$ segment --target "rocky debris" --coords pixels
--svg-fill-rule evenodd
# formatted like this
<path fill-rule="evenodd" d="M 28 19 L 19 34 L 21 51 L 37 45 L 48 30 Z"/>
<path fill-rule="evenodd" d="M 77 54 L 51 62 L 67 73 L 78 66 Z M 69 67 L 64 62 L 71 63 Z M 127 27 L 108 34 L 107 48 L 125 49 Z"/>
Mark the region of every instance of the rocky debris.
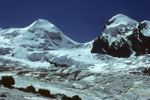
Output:
<path fill-rule="evenodd" d="M 0 55 L 5 55 L 10 53 L 11 49 L 12 48 L 6 48 L 0 47 Z"/>
<path fill-rule="evenodd" d="M 17 88 L 13 87 L 13 89 L 14 89 L 25 92 L 30 93 L 32 93 L 38 95 L 40 94 L 41 96 L 51 98 L 56 98 L 61 95 L 57 94 L 51 94 L 49 90 L 45 89 L 39 89 L 38 92 L 36 91 L 35 87 L 31 85 L 32 86 L 29 86 L 25 88 Z M 7 88 L 8 88 L 12 89 L 12 85 L 16 84 L 15 83 L 14 78 L 11 76 L 2 76 L 2 78 L 0 82 L 0 83 L 6 87 Z M 76 95 L 71 98 L 67 100 L 81 100 L 79 96 Z M 1 94 L 0 97 L 8 97 L 4 94 Z M 61 98 L 64 98 L 64 94 L 63 95 L 62 93 Z M 64 99 L 62 100 L 66 100 L 68 99 Z"/>
<path fill-rule="evenodd" d="M 23 75 L 30 72 L 31 71 L 21 71 L 16 74 L 18 75 Z"/>
<path fill-rule="evenodd" d="M 44 99 L 53 100 L 57 100 L 55 99 L 47 98 L 40 96 L 37 95 L 32 93 L 20 91 L 21 90 L 14 89 L 6 88 L 2 86 L 0 86 L 0 100 L 32 100 L 30 99 L 39 100 L 44 100 L 42 99 L 46 100 Z"/>
<path fill-rule="evenodd" d="M 10 69 L 4 66 L 0 66 L 0 72 L 8 71 Z"/>
<path fill-rule="evenodd" d="M 25 88 L 16 88 L 17 90 L 25 92 L 31 92 Z"/>
<path fill-rule="evenodd" d="M 142 72 L 145 73 L 146 75 L 150 75 L 150 67 L 149 67 L 145 68 L 146 69 Z"/>
<path fill-rule="evenodd" d="M 74 94 L 79 94 L 77 95 L 83 96 L 82 94 L 80 95 L 80 93 L 86 92 L 88 96 L 92 98 L 97 97 L 101 97 L 102 99 L 110 97 L 109 99 L 114 99 L 118 97 L 119 98 L 118 96 L 122 96 L 122 98 L 127 98 L 127 96 L 123 96 L 126 94 L 131 95 L 133 94 L 128 94 L 129 90 L 133 88 L 140 88 L 145 89 L 148 87 L 150 87 L 149 82 L 150 77 L 147 75 L 142 74 L 140 75 L 131 74 L 127 73 L 131 70 L 124 70 L 126 71 L 125 73 L 123 72 L 118 71 L 118 73 L 112 71 L 109 73 L 104 73 L 93 75 L 92 75 L 88 73 L 82 73 L 86 71 L 80 69 L 81 71 L 81 72 L 78 76 L 80 80 L 70 80 L 68 77 L 73 73 L 79 70 L 71 70 L 71 68 L 68 69 L 62 68 L 63 70 L 59 72 L 62 73 L 70 73 L 67 78 L 66 76 L 64 79 L 65 80 L 59 80 L 55 79 L 57 78 L 56 76 L 54 81 L 52 77 L 56 75 L 49 74 L 52 73 L 56 73 L 56 71 L 60 68 L 54 67 L 54 69 L 50 70 L 38 69 L 38 70 L 33 69 L 33 73 L 37 72 L 36 73 L 36 75 L 49 72 L 45 77 L 39 78 L 42 79 L 42 82 L 50 82 L 43 79 L 47 77 L 48 77 L 51 79 L 50 83 L 53 82 L 59 84 L 60 84 L 61 87 L 64 87 L 68 89 L 71 89 L 71 91 L 74 91 L 75 89 L 76 93 Z M 31 81 L 31 83 L 34 83 L 30 80 L 34 79 L 37 79 L 31 74 L 32 72 L 32 71 L 28 74 L 32 76 L 22 76 L 24 75 L 18 76 L 22 78 L 19 78 L 27 81 Z M 88 87 L 85 89 L 79 89 L 72 87 L 71 86 L 75 83 Z M 139 68 L 134 68 L 130 71 L 138 71 L 142 73 L 142 72 L 144 68 L 137 67 Z M 64 98 L 63 95 L 54 94 L 50 94 L 57 98 Z M 38 91 L 34 94 L 37 96 L 42 97 L 46 97 L 44 96 L 39 94 Z M 25 91 L 28 89 L 26 88 L 20 88 L 21 91 Z M 72 100 L 72 97 L 69 97 L 68 93 L 67 95 L 68 99 Z M 25 69 L 23 67 L 22 71 L 27 69 Z M 27 91 L 26 93 L 32 93 L 28 91 Z M 13 89 L 14 90 L 19 90 L 19 89 Z M 96 99 L 94 100 L 98 100 L 100 99 Z M 47 97 L 50 99 L 52 98 Z M 31 79 L 30 77 L 31 77 L 33 78 Z M 60 79 L 62 79 L 61 76 Z M 45 86 L 44 83 L 43 86 Z M 17 70 L 20 71 L 22 70 Z M 70 81 L 65 81 L 68 80 Z M 91 100 L 93 99 L 88 99 Z M 121 99 L 116 99 L 119 100 Z M 133 100 L 135 100 L 134 98 Z M 89 76 L 86 76 L 87 75 Z M 83 78 L 80 78 L 81 77 Z M 28 79 L 29 77 L 29 80 Z"/>
<path fill-rule="evenodd" d="M 2 76 L 1 83 L 3 86 L 10 88 L 12 88 L 12 85 L 16 84 L 15 83 L 15 81 L 13 77 L 11 76 Z"/>
<path fill-rule="evenodd" d="M 130 74 L 139 75 L 145 75 L 150 76 L 150 67 L 137 67 L 139 68 L 135 68 L 131 69 Z"/>
<path fill-rule="evenodd" d="M 49 60 L 50 59 L 46 59 L 47 62 L 55 66 L 56 67 L 68 67 L 68 65 L 64 64 L 59 64 Z"/>
<path fill-rule="evenodd" d="M 50 91 L 46 89 L 39 89 L 37 93 L 36 89 L 33 87 L 35 86 L 30 85 L 32 86 L 28 86 L 27 88 L 14 88 L 24 92 L 29 92 L 39 95 L 39 94 L 44 97 L 52 98 L 56 98 L 55 94 L 53 95 L 54 94 L 50 94 Z"/>
<path fill-rule="evenodd" d="M 3 94 L 0 94 L 0 97 L 7 97 L 5 93 L 1 93 Z"/>

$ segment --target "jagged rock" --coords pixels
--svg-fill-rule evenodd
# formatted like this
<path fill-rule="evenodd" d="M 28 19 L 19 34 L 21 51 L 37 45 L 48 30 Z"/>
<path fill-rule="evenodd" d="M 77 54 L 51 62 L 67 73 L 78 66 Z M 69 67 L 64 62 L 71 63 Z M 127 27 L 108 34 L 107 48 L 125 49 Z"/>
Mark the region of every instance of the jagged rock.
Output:
<path fill-rule="evenodd" d="M 68 65 L 64 64 L 59 64 L 49 60 L 50 59 L 46 59 L 47 62 L 55 66 L 56 67 L 68 67 Z"/>
<path fill-rule="evenodd" d="M 31 92 L 34 93 L 36 93 L 36 89 L 31 85 L 32 86 L 28 86 L 26 89 Z"/>
<path fill-rule="evenodd" d="M 14 86 L 15 82 L 15 81 L 13 77 L 11 76 L 2 76 L 1 83 L 2 85 L 6 87 L 11 88 L 13 84 Z"/>
<path fill-rule="evenodd" d="M 50 95 L 50 91 L 45 89 L 39 89 L 38 93 L 44 96 L 48 96 L 47 97 Z"/>
<path fill-rule="evenodd" d="M 77 95 L 73 96 L 72 98 L 65 95 L 63 95 L 61 99 L 62 100 L 81 100 L 81 98 Z"/>
<path fill-rule="evenodd" d="M 63 95 L 61 99 L 62 100 L 73 100 L 71 98 L 66 96 L 67 95 Z"/>
<path fill-rule="evenodd" d="M 16 74 L 19 75 L 23 75 L 30 72 L 31 71 L 20 71 Z"/>
<path fill-rule="evenodd" d="M 51 95 L 50 91 L 46 89 L 39 89 L 38 93 L 43 96 L 52 98 L 56 98 L 55 97 L 54 95 Z"/>
<path fill-rule="evenodd" d="M 72 100 L 81 100 L 81 98 L 77 95 L 76 95 L 72 97 Z"/>
<path fill-rule="evenodd" d="M 147 68 L 146 67 L 144 71 L 143 71 L 146 75 L 150 75 L 150 67 Z"/>
<path fill-rule="evenodd" d="M 111 46 L 109 46 L 108 41 L 103 38 L 98 37 L 95 41 L 94 41 L 92 50 L 90 51 L 93 53 L 107 54 L 115 57 L 129 57 L 130 56 L 132 52 L 131 53 L 130 47 L 125 41 L 124 39 L 120 40 L 122 41 L 121 48 L 118 44 L 117 46 L 116 43 L 119 44 L 119 42 L 113 42 Z"/>
<path fill-rule="evenodd" d="M 31 92 L 25 88 L 15 88 L 18 89 L 20 91 L 27 92 Z"/>

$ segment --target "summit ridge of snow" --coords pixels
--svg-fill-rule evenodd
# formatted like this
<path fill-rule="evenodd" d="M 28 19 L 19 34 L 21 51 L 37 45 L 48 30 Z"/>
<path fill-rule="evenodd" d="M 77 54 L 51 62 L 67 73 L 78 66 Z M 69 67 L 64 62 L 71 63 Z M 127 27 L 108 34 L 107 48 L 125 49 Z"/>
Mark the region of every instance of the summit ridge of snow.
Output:
<path fill-rule="evenodd" d="M 30 25 L 27 27 L 38 28 L 55 28 L 56 26 L 48 21 L 48 20 L 43 19 L 39 19 L 35 21 Z"/>
<path fill-rule="evenodd" d="M 131 27 L 137 24 L 138 22 L 125 15 L 121 14 L 118 14 L 114 16 L 106 23 L 106 27 L 109 28 L 114 27 L 118 27 L 119 25 L 130 26 Z"/>

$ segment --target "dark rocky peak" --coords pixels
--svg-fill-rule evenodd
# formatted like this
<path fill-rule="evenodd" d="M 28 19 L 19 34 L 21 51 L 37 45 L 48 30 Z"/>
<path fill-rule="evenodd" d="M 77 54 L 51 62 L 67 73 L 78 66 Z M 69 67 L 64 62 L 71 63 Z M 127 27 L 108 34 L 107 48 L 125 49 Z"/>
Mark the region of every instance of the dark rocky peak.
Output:
<path fill-rule="evenodd" d="M 93 53 L 107 54 L 112 56 L 119 57 L 130 57 L 131 55 L 135 55 L 137 56 L 145 54 L 150 54 L 150 45 L 149 47 L 150 39 L 150 22 L 148 21 L 144 21 L 139 23 L 132 19 L 124 15 L 120 14 L 117 15 L 113 17 L 106 23 L 105 28 L 101 35 L 93 42 L 93 47 L 91 51 Z"/>

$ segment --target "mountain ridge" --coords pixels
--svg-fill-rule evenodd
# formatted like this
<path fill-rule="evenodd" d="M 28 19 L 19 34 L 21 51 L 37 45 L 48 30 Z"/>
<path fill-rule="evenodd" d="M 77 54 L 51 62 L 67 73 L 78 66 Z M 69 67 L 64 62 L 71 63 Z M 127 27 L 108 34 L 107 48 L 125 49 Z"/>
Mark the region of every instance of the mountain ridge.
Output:
<path fill-rule="evenodd" d="M 79 47 L 91 49 L 91 53 L 107 54 L 116 57 L 125 57 L 136 56 L 150 53 L 150 48 L 148 45 L 150 34 L 150 22 L 146 20 L 142 21 L 143 22 L 138 22 L 127 16 L 122 14 L 118 14 L 109 19 L 108 22 L 104 25 L 104 29 L 98 38 L 86 43 L 78 43 L 68 37 L 59 29 L 53 24 L 48 21 L 49 20 L 42 19 L 38 19 L 28 26 L 24 28 L 16 28 L 4 29 L 0 31 L 0 35 L 3 41 L 1 41 L 1 45 L 4 44 L 8 44 L 4 46 L 14 45 L 8 49 L 13 48 L 16 46 L 16 48 L 24 48 L 30 51 L 39 50 L 51 50 L 63 48 L 79 48 Z"/>

